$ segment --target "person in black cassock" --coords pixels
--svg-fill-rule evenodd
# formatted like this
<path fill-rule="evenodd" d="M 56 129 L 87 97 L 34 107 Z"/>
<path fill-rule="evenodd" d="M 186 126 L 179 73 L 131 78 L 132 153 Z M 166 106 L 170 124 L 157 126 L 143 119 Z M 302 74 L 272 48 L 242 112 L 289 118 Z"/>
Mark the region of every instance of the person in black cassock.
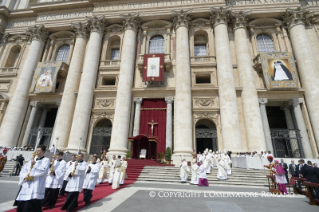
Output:
<path fill-rule="evenodd" d="M 57 201 L 60 188 L 61 188 L 63 182 L 63 178 L 65 171 L 66 167 L 66 163 L 63 159 L 62 161 L 63 156 L 63 152 L 59 152 L 56 160 L 52 160 L 51 168 L 49 171 L 46 181 L 45 196 L 43 200 L 42 201 L 42 207 L 47 207 L 51 210 L 55 205 Z"/>
<path fill-rule="evenodd" d="M 64 178 L 62 186 L 60 190 L 59 195 L 64 196 L 65 192 L 65 189 L 69 180 L 69 175 L 72 170 L 70 172 L 69 167 L 72 166 L 73 162 L 74 164 L 76 160 L 76 155 L 73 154 L 72 157 L 71 161 L 67 162 L 66 165 L 66 171 L 64 175 Z"/>
<path fill-rule="evenodd" d="M 92 160 L 92 164 L 89 164 L 86 173 L 86 177 L 84 181 L 83 188 L 83 192 L 84 196 L 83 197 L 83 201 L 84 201 L 86 206 L 90 204 L 90 201 L 93 195 L 92 194 L 93 190 L 94 190 L 97 183 L 97 179 L 99 174 L 100 167 L 100 163 L 96 163 L 97 159 L 97 156 L 93 156 Z"/>
<path fill-rule="evenodd" d="M 78 156 L 78 160 L 69 167 L 69 170 L 72 170 L 69 175 L 70 178 L 65 190 L 68 192 L 67 198 L 65 203 L 64 204 L 61 209 L 63 210 L 67 210 L 68 212 L 78 207 L 78 196 L 82 189 L 85 177 L 86 170 L 87 168 L 87 164 L 83 159 L 83 154 L 79 152 Z"/>

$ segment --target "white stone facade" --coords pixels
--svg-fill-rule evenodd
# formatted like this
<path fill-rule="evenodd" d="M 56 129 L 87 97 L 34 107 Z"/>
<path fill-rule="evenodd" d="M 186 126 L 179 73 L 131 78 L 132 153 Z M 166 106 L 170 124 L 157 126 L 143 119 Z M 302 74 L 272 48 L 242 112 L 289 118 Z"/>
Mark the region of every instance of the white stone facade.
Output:
<path fill-rule="evenodd" d="M 303 156 L 309 158 L 318 158 L 319 138 L 319 61 L 317 56 L 319 45 L 319 20 L 313 12 L 319 10 L 319 1 L 290 0 L 286 1 L 236 1 L 204 1 L 200 0 L 178 1 L 154 1 L 150 0 L 128 1 L 91 1 L 87 0 L 75 1 L 25 1 L 3 0 L 0 7 L 0 31 L 2 39 L 0 45 L 0 146 L 24 146 L 30 144 L 34 129 L 47 126 L 48 144 L 52 144 L 59 137 L 58 149 L 76 152 L 82 137 L 82 142 L 80 146 L 82 152 L 91 153 L 95 140 L 95 127 L 111 127 L 112 131 L 103 131 L 110 137 L 109 146 L 109 154 L 125 155 L 131 148 L 127 138 L 133 136 L 139 135 L 141 103 L 146 99 L 163 99 L 167 104 L 166 129 L 166 147 L 173 148 L 173 159 L 177 164 L 181 156 L 190 157 L 193 151 L 204 151 L 198 148 L 196 129 L 204 125 L 214 130 L 216 150 L 230 150 L 234 152 L 271 151 L 277 154 L 286 147 L 276 147 L 277 141 L 271 131 L 277 127 L 269 126 L 270 122 L 275 123 L 266 108 L 282 108 L 288 129 L 300 130 L 300 138 L 286 142 L 292 152 L 297 149 L 302 149 Z M 299 82 L 298 89 L 268 91 L 265 86 L 259 58 L 260 48 L 259 35 L 269 36 L 274 52 L 293 52 L 295 57 Z M 56 92 L 50 94 L 30 92 L 31 82 L 37 63 L 55 61 L 64 45 L 68 50 L 57 80 Z M 143 65 L 143 55 L 150 52 L 151 39 L 155 36 L 163 37 L 163 52 L 165 56 L 164 83 L 147 85 L 142 81 Z M 288 132 L 288 137 L 294 139 L 294 132 Z"/>

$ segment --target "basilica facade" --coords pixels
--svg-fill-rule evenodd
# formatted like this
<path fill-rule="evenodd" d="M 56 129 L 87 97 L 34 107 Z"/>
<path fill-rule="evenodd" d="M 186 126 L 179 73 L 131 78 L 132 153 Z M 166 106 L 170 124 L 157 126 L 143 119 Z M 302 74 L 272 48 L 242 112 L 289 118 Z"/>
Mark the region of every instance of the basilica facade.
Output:
<path fill-rule="evenodd" d="M 0 145 L 8 147 L 33 145 L 40 143 L 50 146 L 57 143 L 59 149 L 72 152 L 81 151 L 90 155 L 105 150 L 112 155 L 125 155 L 130 152 L 133 158 L 139 158 L 141 149 L 146 149 L 148 158 L 156 158 L 158 153 L 165 153 L 167 146 L 172 149 L 173 161 L 178 162 L 181 156 L 189 157 L 193 151 L 199 152 L 207 148 L 214 150 L 229 150 L 233 152 L 271 151 L 277 157 L 295 157 L 318 158 L 319 136 L 319 24 L 316 19 L 319 11 L 319 1 L 289 0 L 260 1 L 250 0 L 164 0 L 160 1 L 146 0 L 131 1 L 127 0 L 67 0 L 63 1 L 21 0 L 2 0 L 0 8 L 0 30 L 1 34 L 0 61 Z"/>

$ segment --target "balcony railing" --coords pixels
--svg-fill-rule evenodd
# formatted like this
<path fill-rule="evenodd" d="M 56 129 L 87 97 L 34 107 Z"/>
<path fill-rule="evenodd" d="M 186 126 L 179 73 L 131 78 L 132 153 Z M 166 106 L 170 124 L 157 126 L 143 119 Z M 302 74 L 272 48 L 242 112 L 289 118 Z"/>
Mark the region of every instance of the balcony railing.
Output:
<path fill-rule="evenodd" d="M 190 57 L 191 61 L 191 63 L 206 62 L 216 62 L 216 57 L 214 56 L 193 56 L 195 57 Z"/>
<path fill-rule="evenodd" d="M 16 67 L 1 67 L 0 70 L 0 76 L 16 76 L 17 74 L 17 72 L 18 68 Z"/>

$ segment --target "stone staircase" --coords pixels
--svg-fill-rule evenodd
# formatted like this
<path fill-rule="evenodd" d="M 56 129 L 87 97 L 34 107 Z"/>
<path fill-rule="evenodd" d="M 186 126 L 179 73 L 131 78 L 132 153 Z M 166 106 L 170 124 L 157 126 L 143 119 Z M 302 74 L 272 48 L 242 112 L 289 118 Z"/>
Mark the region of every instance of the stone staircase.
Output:
<path fill-rule="evenodd" d="M 10 173 L 13 172 L 14 166 L 15 168 L 16 162 L 14 161 L 7 161 L 1 174 L 1 176 L 10 176 Z"/>
<path fill-rule="evenodd" d="M 263 170 L 248 169 L 236 168 L 232 168 L 232 174 L 228 176 L 228 180 L 218 180 L 216 176 L 217 176 L 217 168 L 212 168 L 211 174 L 207 174 L 209 184 L 214 185 L 234 185 L 251 186 L 268 187 L 268 181 L 265 175 L 265 171 Z M 179 171 L 179 167 L 169 167 L 165 166 L 163 167 L 159 167 L 145 166 L 138 178 L 137 181 L 161 182 L 176 183 L 180 183 Z M 187 181 L 190 181 L 191 176 L 189 176 Z M 268 174 L 267 169 L 266 172 Z"/>

